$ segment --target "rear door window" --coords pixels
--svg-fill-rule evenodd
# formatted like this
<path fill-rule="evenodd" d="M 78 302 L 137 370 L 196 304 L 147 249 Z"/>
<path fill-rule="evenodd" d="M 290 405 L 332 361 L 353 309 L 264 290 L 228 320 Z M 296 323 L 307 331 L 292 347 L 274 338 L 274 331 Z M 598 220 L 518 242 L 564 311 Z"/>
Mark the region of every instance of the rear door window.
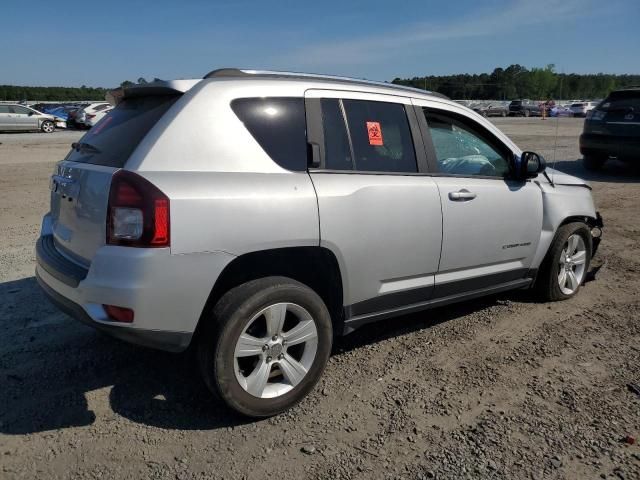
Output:
<path fill-rule="evenodd" d="M 352 150 L 353 168 L 358 171 L 408 173 L 414 173 L 418 171 L 413 140 L 404 104 L 374 101 L 343 99 L 342 102 Z"/>
<path fill-rule="evenodd" d="M 122 101 L 97 124 L 82 137 L 78 143 L 78 147 L 74 149 L 67 155 L 66 160 L 81 163 L 87 163 L 118 168 L 123 168 L 129 157 L 149 131 L 175 102 L 181 95 L 159 95 L 151 96 L 127 98 Z"/>
<path fill-rule="evenodd" d="M 302 97 L 263 97 L 259 98 L 244 98 L 236 99 L 231 102 L 231 108 L 265 152 L 277 163 L 285 169 L 296 171 L 306 171 L 307 163 L 306 123 L 304 101 Z"/>
<path fill-rule="evenodd" d="M 332 98 L 323 98 L 321 101 L 321 108 L 324 137 L 325 155 L 325 163 L 324 168 L 331 170 L 353 170 L 353 162 L 351 150 L 343 115 L 342 107 L 340 100 Z"/>

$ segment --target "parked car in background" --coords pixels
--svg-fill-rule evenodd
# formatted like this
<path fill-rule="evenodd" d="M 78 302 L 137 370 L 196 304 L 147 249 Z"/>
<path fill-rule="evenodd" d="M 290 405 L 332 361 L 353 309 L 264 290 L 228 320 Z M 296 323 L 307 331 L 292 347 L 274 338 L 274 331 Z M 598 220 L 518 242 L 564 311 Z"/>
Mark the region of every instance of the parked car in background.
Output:
<path fill-rule="evenodd" d="M 100 111 L 111 107 L 110 103 L 104 102 L 99 102 L 97 103 L 92 103 L 81 109 L 76 113 L 74 120 L 78 128 L 90 128 L 90 125 L 86 124 L 87 115 L 95 114 Z"/>
<path fill-rule="evenodd" d="M 489 104 L 485 105 L 478 105 L 473 107 L 473 110 L 485 117 L 491 117 L 495 116 L 506 117 L 509 113 L 509 109 L 505 105 L 495 104 Z"/>
<path fill-rule="evenodd" d="M 523 116 L 527 117 L 532 116 L 542 116 L 542 107 L 536 102 L 526 99 L 521 99 L 519 100 L 513 100 L 509 105 L 508 110 L 510 116 Z"/>
<path fill-rule="evenodd" d="M 586 102 L 580 102 L 571 104 L 570 109 L 574 117 L 586 117 L 586 115 L 598 105 L 594 102 L 588 101 Z"/>
<path fill-rule="evenodd" d="M 640 164 L 640 87 L 636 87 L 614 91 L 596 107 L 588 112 L 579 142 L 585 168 L 592 170 L 600 169 L 609 158 L 613 157 L 626 162 L 635 162 Z"/>
<path fill-rule="evenodd" d="M 77 114 L 89 105 L 85 103 L 83 104 L 77 104 L 68 106 L 68 115 L 67 122 L 68 128 L 80 128 L 75 119 Z"/>
<path fill-rule="evenodd" d="M 57 164 L 50 183 L 50 212 L 45 215 L 36 249 L 38 282 L 53 302 L 79 320 L 127 341 L 178 352 L 193 344 L 206 385 L 231 407 L 248 416 L 265 417 L 287 410 L 311 392 L 324 371 L 336 336 L 347 334 L 368 323 L 512 289 L 535 288 L 539 299 L 555 301 L 574 297 L 586 277 L 602 224 L 587 184 L 579 178 L 553 171 L 553 183 L 545 174 L 545 162 L 537 153 L 523 152 L 492 123 L 439 94 L 383 83 L 316 75 L 224 69 L 211 72 L 202 79 L 152 82 L 123 89 L 116 107 L 76 143 L 65 159 Z"/>
<path fill-rule="evenodd" d="M 54 131 L 57 125 L 61 128 L 66 128 L 66 122 L 60 118 L 53 115 L 45 114 L 27 106 L 15 104 L 0 104 L 0 130 L 13 131 L 20 131 L 39 130 L 46 133 L 50 133 Z"/>
<path fill-rule="evenodd" d="M 549 114 L 549 116 L 554 117 L 572 117 L 573 115 L 572 111 L 570 109 L 570 104 L 564 104 L 562 105 L 556 105 L 550 109 Z"/>
<path fill-rule="evenodd" d="M 85 113 L 85 125 L 90 128 L 92 127 L 112 110 L 113 110 L 113 106 L 109 106 L 108 108 L 101 109 L 93 113 Z"/>

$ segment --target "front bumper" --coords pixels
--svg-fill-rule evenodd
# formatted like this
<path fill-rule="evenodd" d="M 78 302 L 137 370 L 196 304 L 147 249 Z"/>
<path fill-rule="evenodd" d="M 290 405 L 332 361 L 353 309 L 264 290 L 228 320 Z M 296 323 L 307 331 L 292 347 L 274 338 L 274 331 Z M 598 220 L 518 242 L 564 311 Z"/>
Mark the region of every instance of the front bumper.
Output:
<path fill-rule="evenodd" d="M 580 151 L 582 155 L 614 156 L 624 160 L 635 160 L 640 161 L 640 140 L 636 137 L 630 137 L 614 136 L 603 134 L 583 133 L 580 137 L 579 143 L 580 145 Z"/>
<path fill-rule="evenodd" d="M 596 212 L 596 220 L 591 220 L 588 224 L 591 229 L 592 239 L 592 257 L 595 256 L 601 241 L 604 225 L 602 217 L 600 212 Z"/>

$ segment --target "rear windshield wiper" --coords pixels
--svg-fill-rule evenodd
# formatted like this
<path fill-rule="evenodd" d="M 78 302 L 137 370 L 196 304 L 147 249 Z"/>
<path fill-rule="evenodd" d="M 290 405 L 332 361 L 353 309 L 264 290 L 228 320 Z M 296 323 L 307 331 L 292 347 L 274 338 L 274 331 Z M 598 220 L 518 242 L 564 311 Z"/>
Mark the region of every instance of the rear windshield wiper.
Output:
<path fill-rule="evenodd" d="M 75 142 L 71 145 L 73 150 L 75 150 L 79 152 L 84 151 L 92 153 L 100 153 L 100 150 L 96 147 L 90 144 L 83 142 Z"/>

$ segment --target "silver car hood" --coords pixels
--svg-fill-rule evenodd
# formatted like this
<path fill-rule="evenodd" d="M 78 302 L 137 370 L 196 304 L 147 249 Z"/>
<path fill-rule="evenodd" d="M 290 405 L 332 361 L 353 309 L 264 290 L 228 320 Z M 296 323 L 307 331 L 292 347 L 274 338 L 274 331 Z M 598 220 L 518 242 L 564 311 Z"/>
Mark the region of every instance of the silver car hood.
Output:
<path fill-rule="evenodd" d="M 589 182 L 581 178 L 567 174 L 558 170 L 551 168 L 546 168 L 546 172 L 547 174 L 554 184 L 558 185 L 577 186 L 581 186 L 586 187 L 591 189 L 592 188 Z M 540 178 L 541 174 L 537 177 Z"/>

